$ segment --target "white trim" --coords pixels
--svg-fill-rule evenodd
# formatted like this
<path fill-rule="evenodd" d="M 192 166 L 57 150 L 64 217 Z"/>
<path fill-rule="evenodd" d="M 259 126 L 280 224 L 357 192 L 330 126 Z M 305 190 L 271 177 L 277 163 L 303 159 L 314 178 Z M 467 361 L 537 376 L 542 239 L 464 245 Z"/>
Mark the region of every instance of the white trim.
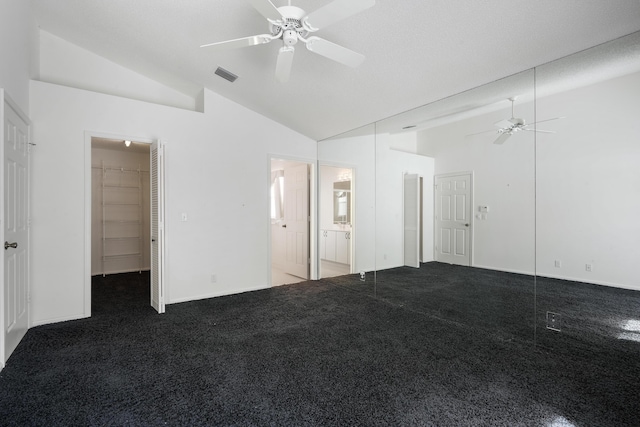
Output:
<path fill-rule="evenodd" d="M 507 269 L 481 265 L 473 265 L 470 267 L 475 268 L 501 272 L 519 274 L 534 277 L 535 273 L 531 271 L 527 271 L 514 269 Z"/>
<path fill-rule="evenodd" d="M 5 364 L 5 305 L 5 284 L 4 259 L 0 266 L 0 371 L 4 368 Z M 4 241 L 5 219 L 4 192 L 4 148 L 0 152 L 0 189 L 2 196 L 0 199 L 0 233 Z M 8 97 L 4 89 L 0 88 L 0 143 L 4 146 L 5 128 L 4 130 L 5 105 L 5 101 Z"/>
<path fill-rule="evenodd" d="M 36 322 L 31 325 L 33 327 L 57 323 L 84 319 L 90 317 L 86 315 L 82 314 L 80 315 L 66 316 L 46 319 L 42 319 Z"/>
<path fill-rule="evenodd" d="M 630 285 L 626 284 L 618 284 L 609 282 L 580 279 L 566 276 L 543 274 L 545 275 L 537 274 L 536 275 L 537 278 L 546 279 L 554 279 L 567 281 L 585 284 L 590 284 L 600 286 L 637 291 L 640 291 L 640 287 L 634 287 Z"/>
<path fill-rule="evenodd" d="M 214 298 L 224 296 L 234 295 L 238 295 L 243 293 L 256 291 L 261 290 L 270 289 L 272 286 L 269 284 L 265 285 L 259 285 L 252 287 L 244 288 L 239 290 L 235 289 L 231 290 L 212 293 L 204 294 L 182 298 L 177 299 L 172 301 L 171 304 L 175 304 L 201 300 Z"/>
<path fill-rule="evenodd" d="M 84 250 L 84 285 L 83 289 L 84 295 L 84 312 L 82 318 L 91 317 L 91 269 L 92 219 L 91 215 L 92 187 L 92 138 L 101 138 L 123 140 L 130 140 L 151 145 L 152 139 L 136 137 L 129 135 L 113 134 L 94 131 L 84 131 L 84 138 L 85 142 L 84 151 L 84 155 L 85 177 L 84 182 L 85 186 L 84 197 L 84 231 L 85 235 Z M 74 320 L 75 318 L 70 319 L 56 320 L 57 321 Z"/>

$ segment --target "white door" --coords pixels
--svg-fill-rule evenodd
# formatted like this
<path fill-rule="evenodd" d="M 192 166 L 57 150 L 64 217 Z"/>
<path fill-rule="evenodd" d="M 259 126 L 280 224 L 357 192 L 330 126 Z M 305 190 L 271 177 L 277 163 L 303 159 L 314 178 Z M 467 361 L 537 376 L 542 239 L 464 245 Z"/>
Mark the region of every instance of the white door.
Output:
<path fill-rule="evenodd" d="M 150 279 L 151 281 L 151 306 L 159 313 L 164 313 L 165 309 L 164 245 L 164 148 L 160 142 L 154 142 L 151 146 L 150 164 L 151 178 L 151 271 Z"/>
<path fill-rule="evenodd" d="M 459 265 L 471 266 L 470 246 L 471 242 L 471 174 L 461 174 L 453 176 L 436 176 L 435 209 L 435 228 L 436 234 L 435 245 L 436 261 Z"/>
<path fill-rule="evenodd" d="M 420 206 L 421 202 L 420 191 L 420 177 L 416 174 L 404 174 L 404 265 L 417 268 L 420 268 L 420 235 L 421 227 Z"/>
<path fill-rule="evenodd" d="M 4 112 L 4 234 L 5 241 L 4 274 L 4 322 L 3 326 L 4 342 L 4 363 L 8 359 L 28 330 L 29 324 L 29 282 L 28 277 L 29 252 L 28 248 L 29 240 L 29 227 L 28 223 L 29 209 L 29 126 L 12 107 L 9 103 L 3 100 Z"/>
<path fill-rule="evenodd" d="M 285 197 L 283 226 L 286 230 L 285 272 L 304 279 L 309 279 L 309 171 L 307 163 L 296 166 L 284 168 L 284 189 Z"/>

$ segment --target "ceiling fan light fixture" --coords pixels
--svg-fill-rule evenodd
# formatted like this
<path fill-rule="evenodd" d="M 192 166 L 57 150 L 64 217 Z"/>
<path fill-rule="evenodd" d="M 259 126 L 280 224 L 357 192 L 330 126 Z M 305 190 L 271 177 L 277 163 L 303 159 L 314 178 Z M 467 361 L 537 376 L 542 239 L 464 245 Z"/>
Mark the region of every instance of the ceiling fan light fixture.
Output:
<path fill-rule="evenodd" d="M 363 62 L 365 56 L 344 47 L 315 36 L 307 38 L 308 34 L 318 31 L 322 27 L 327 26 L 370 8 L 375 4 L 375 0 L 334 0 L 317 10 L 309 14 L 299 7 L 291 6 L 290 0 L 286 6 L 276 7 L 271 0 L 246 0 L 266 19 L 269 25 L 270 34 L 265 34 L 200 45 L 215 51 L 253 46 L 269 43 L 275 40 L 283 41 L 283 47 L 279 50 L 276 69 L 276 80 L 282 83 L 288 81 L 295 44 L 299 41 L 303 42 L 310 51 L 347 66 L 356 67 Z M 223 75 L 220 76 L 232 81 Z"/>
<path fill-rule="evenodd" d="M 221 67 L 218 67 L 215 72 L 215 74 L 232 83 L 238 78 L 238 76 L 225 69 Z"/>

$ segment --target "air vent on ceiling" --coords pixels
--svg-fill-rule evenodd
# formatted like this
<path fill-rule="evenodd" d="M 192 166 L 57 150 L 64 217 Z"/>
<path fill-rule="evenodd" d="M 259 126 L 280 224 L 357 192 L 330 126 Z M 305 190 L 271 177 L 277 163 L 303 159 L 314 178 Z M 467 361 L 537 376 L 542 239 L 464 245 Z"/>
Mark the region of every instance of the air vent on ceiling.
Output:
<path fill-rule="evenodd" d="M 238 77 L 238 76 L 221 67 L 218 67 L 215 72 L 215 74 L 231 82 L 234 82 Z"/>

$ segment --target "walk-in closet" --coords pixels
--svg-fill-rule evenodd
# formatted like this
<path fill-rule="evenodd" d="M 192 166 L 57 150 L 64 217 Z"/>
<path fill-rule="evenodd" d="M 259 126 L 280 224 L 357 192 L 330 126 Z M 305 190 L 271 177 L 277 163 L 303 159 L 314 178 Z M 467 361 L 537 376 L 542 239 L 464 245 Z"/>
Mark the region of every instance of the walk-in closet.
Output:
<path fill-rule="evenodd" d="M 92 203 L 91 207 L 92 225 L 92 276 L 131 272 L 142 272 L 150 269 L 150 220 L 149 184 L 150 180 L 149 169 L 149 145 L 129 141 L 98 138 L 92 138 Z"/>

